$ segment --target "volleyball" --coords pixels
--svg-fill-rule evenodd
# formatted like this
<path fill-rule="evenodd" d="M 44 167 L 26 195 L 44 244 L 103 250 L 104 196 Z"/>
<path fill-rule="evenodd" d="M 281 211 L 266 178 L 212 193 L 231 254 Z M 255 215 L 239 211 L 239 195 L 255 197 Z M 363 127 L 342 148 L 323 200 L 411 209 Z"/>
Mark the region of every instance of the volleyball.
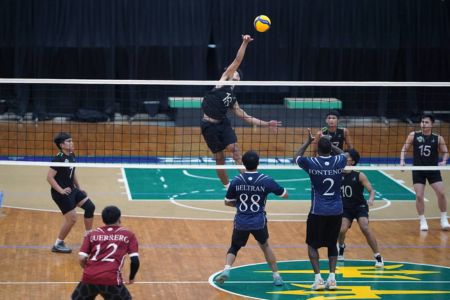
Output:
<path fill-rule="evenodd" d="M 271 20 L 265 15 L 258 15 L 254 20 L 254 25 L 255 29 L 259 32 L 264 32 L 268 30 L 270 28 L 271 24 Z"/>

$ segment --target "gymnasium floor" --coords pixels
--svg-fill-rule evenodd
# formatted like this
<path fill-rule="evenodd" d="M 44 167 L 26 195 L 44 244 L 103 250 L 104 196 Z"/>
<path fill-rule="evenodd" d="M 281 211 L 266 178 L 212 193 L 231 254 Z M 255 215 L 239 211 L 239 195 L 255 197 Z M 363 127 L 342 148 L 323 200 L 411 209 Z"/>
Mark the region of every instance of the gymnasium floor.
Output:
<path fill-rule="evenodd" d="M 77 173 L 83 187 L 94 200 L 98 213 L 105 205 L 114 204 L 123 210 L 123 224 L 136 232 L 140 243 L 141 267 L 136 284 L 129 287 L 135 299 L 242 299 L 246 297 L 262 299 L 424 299 L 433 294 L 433 299 L 450 299 L 449 289 L 450 245 L 448 239 L 450 232 L 441 232 L 437 219 L 438 211 L 434 194 L 428 186 L 426 192 L 430 231 L 426 233 L 419 232 L 411 186 L 411 172 L 366 172 L 378 191 L 376 203 L 371 212 L 371 226 L 376 236 L 387 267 L 381 271 L 374 270 L 370 250 L 356 225 L 348 234 L 346 260 L 340 267 L 338 282 L 341 288 L 335 293 L 312 293 L 309 289 L 312 278 L 305 245 L 305 219 L 309 208 L 308 183 L 300 170 L 294 175 L 284 172 L 271 174 L 290 190 L 291 199 L 269 201 L 267 206 L 271 238 L 286 284 L 282 289 L 273 289 L 263 255 L 253 240 L 240 252 L 229 282 L 221 286 L 214 285 L 211 281 L 223 266 L 232 228 L 233 209 L 222 205 L 224 192 L 213 171 L 183 170 L 133 170 L 86 168 L 78 168 Z M 0 254 L 3 258 L 0 262 L 0 299 L 68 299 L 81 274 L 76 253 L 83 235 L 81 216 L 66 241 L 75 251 L 69 255 L 60 255 L 49 252 L 63 219 L 50 198 L 45 167 L 0 166 L 0 189 L 4 191 L 4 215 L 0 220 Z M 450 182 L 450 175 L 447 170 L 444 174 L 444 182 Z M 94 226 L 101 226 L 101 220 L 97 215 Z M 123 274 L 128 274 L 127 263 Z M 322 259 L 327 253 L 321 251 Z"/>

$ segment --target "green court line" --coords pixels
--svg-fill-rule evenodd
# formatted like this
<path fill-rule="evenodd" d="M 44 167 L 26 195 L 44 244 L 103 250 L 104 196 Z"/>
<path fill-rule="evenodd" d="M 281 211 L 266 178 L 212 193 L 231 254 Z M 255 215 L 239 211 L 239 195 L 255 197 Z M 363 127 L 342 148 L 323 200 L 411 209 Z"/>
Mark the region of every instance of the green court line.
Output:
<path fill-rule="evenodd" d="M 225 194 L 225 189 L 217 178 L 215 170 L 209 170 L 191 169 L 187 170 L 179 169 L 125 169 L 126 182 L 128 182 L 132 200 L 141 200 L 145 201 L 174 199 L 179 200 L 212 200 L 223 201 Z M 293 201 L 297 200 L 310 201 L 310 179 L 304 171 L 300 170 L 264 170 L 264 173 L 274 178 L 284 187 L 289 191 L 289 200 Z M 368 177 L 377 193 L 377 199 L 384 198 L 391 201 L 402 200 L 415 201 L 415 195 L 409 190 L 383 173 L 378 171 L 363 171 Z M 239 174 L 232 170 L 226 170 L 231 178 Z M 270 194 L 269 199 L 280 199 Z"/>

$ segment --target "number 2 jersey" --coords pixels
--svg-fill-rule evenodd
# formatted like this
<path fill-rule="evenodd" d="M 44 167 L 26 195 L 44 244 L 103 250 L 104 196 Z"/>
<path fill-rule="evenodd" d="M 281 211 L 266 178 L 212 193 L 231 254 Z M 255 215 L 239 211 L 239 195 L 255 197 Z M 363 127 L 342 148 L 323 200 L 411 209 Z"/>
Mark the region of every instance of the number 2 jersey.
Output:
<path fill-rule="evenodd" d="M 343 213 L 343 207 L 340 189 L 341 189 L 342 174 L 347 162 L 346 156 L 342 154 L 334 156 L 328 156 L 308 157 L 298 156 L 296 159 L 296 163 L 307 172 L 311 180 L 311 213 L 317 215 L 339 215 Z"/>
<path fill-rule="evenodd" d="M 235 229 L 240 230 L 256 230 L 264 228 L 266 224 L 266 218 L 265 207 L 268 194 L 273 193 L 278 196 L 284 196 L 286 190 L 278 184 L 275 180 L 268 176 L 257 172 L 246 172 L 237 176 L 233 179 L 227 192 L 225 200 L 228 201 L 235 201 L 237 211 L 234 222 Z"/>
<path fill-rule="evenodd" d="M 413 166 L 437 166 L 439 159 L 439 144 L 438 146 L 439 140 L 439 135 L 433 133 L 429 135 L 425 135 L 420 131 L 414 133 L 413 148 Z"/>
<path fill-rule="evenodd" d="M 96 229 L 91 232 L 86 236 L 80 249 L 79 255 L 87 257 L 87 261 L 83 271 L 82 282 L 89 284 L 104 285 L 119 285 L 123 283 L 121 271 L 126 255 L 132 256 L 138 256 L 138 243 L 134 233 L 121 226 L 104 226 Z"/>

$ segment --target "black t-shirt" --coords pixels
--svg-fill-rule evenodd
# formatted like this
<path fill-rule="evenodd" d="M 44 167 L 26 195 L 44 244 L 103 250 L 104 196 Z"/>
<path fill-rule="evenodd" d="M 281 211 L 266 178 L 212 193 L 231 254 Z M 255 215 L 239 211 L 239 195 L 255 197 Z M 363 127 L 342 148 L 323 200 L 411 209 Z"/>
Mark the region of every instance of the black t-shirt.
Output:
<path fill-rule="evenodd" d="M 413 148 L 413 165 L 418 166 L 434 166 L 438 165 L 439 155 L 438 151 L 439 147 L 438 143 L 439 137 L 438 135 L 433 133 L 429 135 L 425 135 L 420 131 L 414 133 Z"/>
<path fill-rule="evenodd" d="M 227 113 L 229 109 L 233 107 L 236 102 L 236 98 L 233 92 L 233 87 L 228 85 L 218 88 L 214 88 L 205 95 L 202 104 L 202 110 L 207 116 L 216 120 L 222 120 L 226 118 Z"/>
<path fill-rule="evenodd" d="M 342 177 L 341 192 L 343 204 L 344 208 L 352 208 L 367 204 L 363 194 L 364 190 L 364 186 L 359 182 L 359 176 L 360 172 L 356 171 L 352 171 L 348 173 L 343 173 Z"/>
<path fill-rule="evenodd" d="M 344 142 L 345 138 L 344 133 L 344 129 L 342 128 L 337 128 L 335 132 L 329 132 L 329 131 L 328 127 L 323 127 L 322 130 L 323 135 L 327 135 L 331 136 L 331 139 L 330 140 L 333 145 L 343 150 Z M 331 155 L 336 155 L 337 153 L 336 154 L 333 150 L 331 153 Z"/>
<path fill-rule="evenodd" d="M 55 170 L 57 172 L 55 176 L 56 181 L 59 185 L 63 189 L 67 187 L 74 188 L 74 182 L 73 180 L 75 172 L 75 167 L 58 167 L 52 166 L 51 168 Z M 67 162 L 74 163 L 75 161 L 75 155 L 72 153 L 68 156 L 63 153 L 64 152 L 60 152 L 53 158 L 52 162 Z"/>

